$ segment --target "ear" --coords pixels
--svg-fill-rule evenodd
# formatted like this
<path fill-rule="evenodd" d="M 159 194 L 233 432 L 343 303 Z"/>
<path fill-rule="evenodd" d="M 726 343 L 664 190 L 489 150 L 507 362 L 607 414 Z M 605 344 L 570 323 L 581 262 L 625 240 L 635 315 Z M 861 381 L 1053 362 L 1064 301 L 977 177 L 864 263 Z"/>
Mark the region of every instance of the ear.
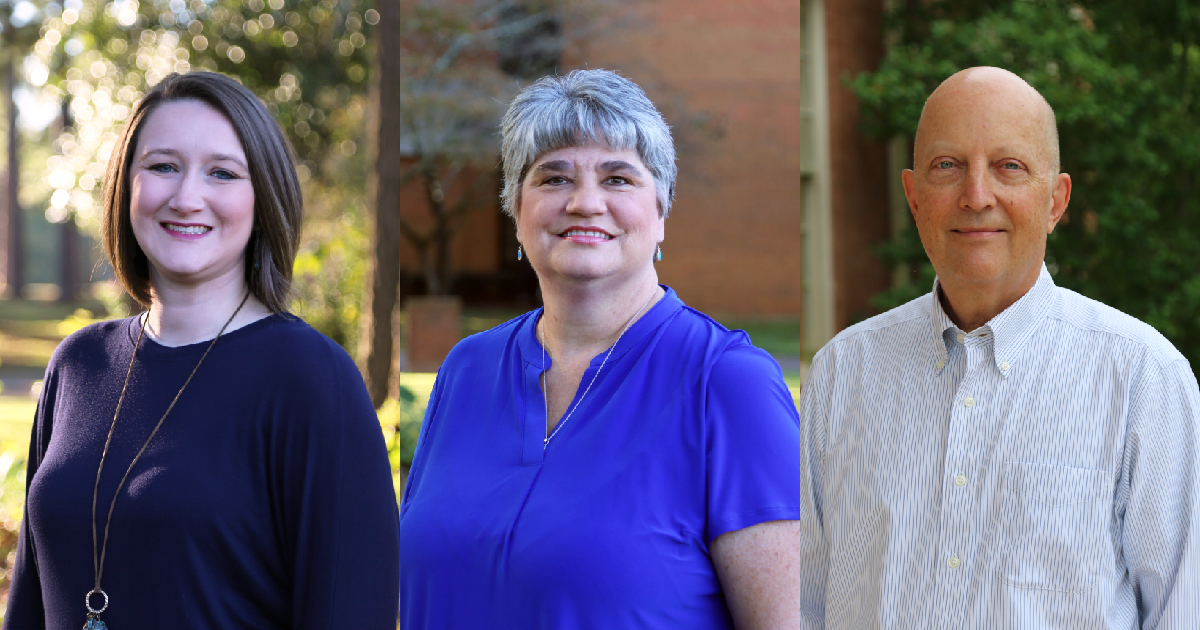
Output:
<path fill-rule="evenodd" d="M 911 169 L 905 169 L 902 173 L 902 182 L 907 202 L 912 216 L 915 222 L 917 220 L 918 208 L 916 199 L 915 184 L 915 172 Z"/>
<path fill-rule="evenodd" d="M 1047 229 L 1047 234 L 1052 233 L 1057 224 L 1061 219 L 1069 203 L 1072 186 L 1070 175 L 1065 173 L 1059 173 L 1056 178 L 1054 190 L 1052 196 L 1053 201 L 1048 218 Z"/>

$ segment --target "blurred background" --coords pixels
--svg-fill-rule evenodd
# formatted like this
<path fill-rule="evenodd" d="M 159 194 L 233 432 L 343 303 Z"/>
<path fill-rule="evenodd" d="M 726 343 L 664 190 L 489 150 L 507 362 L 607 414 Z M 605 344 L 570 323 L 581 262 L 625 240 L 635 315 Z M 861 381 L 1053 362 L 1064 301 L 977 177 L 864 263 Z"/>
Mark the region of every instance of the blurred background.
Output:
<path fill-rule="evenodd" d="M 433 373 L 453 342 L 539 305 L 538 286 L 527 262 L 517 261 L 513 226 L 498 210 L 497 122 L 512 94 L 541 75 L 579 68 L 613 68 L 642 85 L 673 127 L 680 156 L 678 199 L 668 225 L 659 275 L 688 303 L 749 334 L 779 360 L 796 394 L 810 355 L 846 325 L 928 292 L 933 279 L 904 201 L 898 173 L 911 162 L 911 141 L 923 100 L 939 82 L 960 68 L 992 64 L 1018 72 L 1045 95 L 1058 112 L 1064 169 L 1074 177 L 1073 203 L 1049 243 L 1048 266 L 1057 282 L 1155 325 L 1195 363 L 1200 357 L 1200 147 L 1200 4 L 1192 0 L 992 0 L 419 0 L 0 0 L 0 131 L 7 142 L 0 163 L 0 598 L 6 589 L 9 554 L 21 514 L 25 452 L 42 372 L 58 340 L 95 320 L 129 315 L 130 304 L 112 280 L 96 241 L 103 173 L 119 132 L 139 96 L 168 73 L 204 69 L 228 73 L 258 93 L 294 144 L 306 198 L 306 221 L 293 310 L 356 356 L 374 399 L 401 484 Z"/>

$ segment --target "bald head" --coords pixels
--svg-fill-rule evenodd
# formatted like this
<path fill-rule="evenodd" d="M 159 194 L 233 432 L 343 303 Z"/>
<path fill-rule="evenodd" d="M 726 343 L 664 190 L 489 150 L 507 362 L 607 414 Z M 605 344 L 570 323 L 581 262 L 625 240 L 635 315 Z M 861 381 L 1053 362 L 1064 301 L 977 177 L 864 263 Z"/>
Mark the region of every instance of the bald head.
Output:
<path fill-rule="evenodd" d="M 1041 94 L 1016 74 L 1004 69 L 984 66 L 962 70 L 943 81 L 928 98 L 923 108 L 914 144 L 914 161 L 919 160 L 922 151 L 931 141 L 931 132 L 945 117 L 974 116 L 982 126 L 1014 117 L 1031 127 L 1035 133 L 1032 139 L 1037 143 L 1052 175 L 1060 172 L 1060 150 L 1055 115 L 1053 109 Z"/>

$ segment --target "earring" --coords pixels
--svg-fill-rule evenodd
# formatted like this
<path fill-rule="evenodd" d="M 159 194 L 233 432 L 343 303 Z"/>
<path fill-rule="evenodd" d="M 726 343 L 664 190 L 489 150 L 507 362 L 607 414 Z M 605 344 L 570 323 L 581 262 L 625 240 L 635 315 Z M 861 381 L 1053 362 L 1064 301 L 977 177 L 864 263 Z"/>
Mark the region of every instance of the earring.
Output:
<path fill-rule="evenodd" d="M 520 261 L 523 259 L 523 251 L 521 246 L 519 244 L 517 254 L 517 260 Z"/>
<path fill-rule="evenodd" d="M 655 262 L 660 262 L 662 259 L 662 254 L 661 245 L 656 246 L 656 253 L 654 258 Z"/>

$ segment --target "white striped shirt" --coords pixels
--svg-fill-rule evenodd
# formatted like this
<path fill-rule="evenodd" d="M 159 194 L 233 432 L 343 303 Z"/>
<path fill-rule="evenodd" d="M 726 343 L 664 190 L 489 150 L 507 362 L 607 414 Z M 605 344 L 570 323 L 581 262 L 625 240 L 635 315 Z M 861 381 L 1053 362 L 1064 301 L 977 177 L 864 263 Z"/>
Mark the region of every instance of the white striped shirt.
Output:
<path fill-rule="evenodd" d="M 1056 287 L 1044 267 L 1036 284 L 1025 296 L 977 330 L 965 335 L 946 316 L 934 292 L 845 330 L 816 355 L 799 403 L 803 428 L 802 501 L 805 628 L 854 629 L 1200 629 L 1200 390 L 1185 358 L 1150 326 L 1069 290 Z"/>

